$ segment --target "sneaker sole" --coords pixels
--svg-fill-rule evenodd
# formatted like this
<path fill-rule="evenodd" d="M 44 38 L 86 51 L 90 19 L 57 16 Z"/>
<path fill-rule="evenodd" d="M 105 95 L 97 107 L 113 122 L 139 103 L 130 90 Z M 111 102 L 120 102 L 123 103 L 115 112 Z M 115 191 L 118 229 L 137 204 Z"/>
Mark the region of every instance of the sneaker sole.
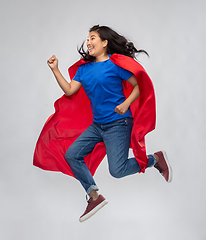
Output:
<path fill-rule="evenodd" d="M 85 221 L 94 215 L 94 214 L 108 203 L 109 202 L 105 200 L 98 205 L 92 210 L 87 214 L 78 220 L 81 222 L 84 222 Z"/>
<path fill-rule="evenodd" d="M 167 155 L 165 151 L 162 151 L 164 157 L 168 167 L 169 174 L 168 183 L 172 181 L 172 169 L 169 162 Z"/>

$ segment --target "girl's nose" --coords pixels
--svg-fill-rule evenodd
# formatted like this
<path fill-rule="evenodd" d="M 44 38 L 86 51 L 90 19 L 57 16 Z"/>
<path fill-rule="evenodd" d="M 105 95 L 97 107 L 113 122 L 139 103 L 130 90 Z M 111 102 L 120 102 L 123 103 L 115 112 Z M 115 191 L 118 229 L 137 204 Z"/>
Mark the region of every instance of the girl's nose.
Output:
<path fill-rule="evenodd" d="M 87 39 L 87 46 L 91 44 L 90 39 Z"/>

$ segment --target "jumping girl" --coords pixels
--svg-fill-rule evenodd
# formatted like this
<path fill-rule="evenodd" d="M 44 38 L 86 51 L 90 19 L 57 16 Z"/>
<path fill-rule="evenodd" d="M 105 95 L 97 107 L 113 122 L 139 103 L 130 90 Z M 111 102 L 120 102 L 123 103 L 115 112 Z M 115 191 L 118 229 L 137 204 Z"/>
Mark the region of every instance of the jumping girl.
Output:
<path fill-rule="evenodd" d="M 147 74 L 143 68 L 138 62 L 134 60 L 136 53 L 148 53 L 143 50 L 137 50 L 132 43 L 109 27 L 96 25 L 90 29 L 87 41 L 87 51 L 84 50 L 84 42 L 78 51 L 83 58 L 73 65 L 69 70 L 71 82 L 67 82 L 60 72 L 58 66 L 58 59 L 53 55 L 47 62 L 53 73 L 59 85 L 65 94 L 62 98 L 55 103 L 56 112 L 47 121 L 38 140 L 34 156 L 34 165 L 48 170 L 59 171 L 75 177 L 82 185 L 89 197 L 87 208 L 79 220 L 82 222 L 89 218 L 108 202 L 102 195 L 98 194 L 99 189 L 93 178 L 94 173 L 106 153 L 107 156 L 110 174 L 115 178 L 119 178 L 140 172 L 144 172 L 147 167 L 156 167 L 168 183 L 172 180 L 172 170 L 170 166 L 165 152 L 160 151 L 150 155 L 146 155 L 144 136 L 155 128 L 155 99 L 153 85 Z M 129 147 L 133 149 L 134 157 L 128 158 Z"/>

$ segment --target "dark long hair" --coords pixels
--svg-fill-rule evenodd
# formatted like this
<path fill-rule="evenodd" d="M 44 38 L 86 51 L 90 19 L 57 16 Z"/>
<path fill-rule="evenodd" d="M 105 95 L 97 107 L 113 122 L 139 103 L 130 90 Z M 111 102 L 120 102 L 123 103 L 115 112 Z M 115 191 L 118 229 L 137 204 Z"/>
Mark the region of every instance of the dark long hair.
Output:
<path fill-rule="evenodd" d="M 122 36 L 116 32 L 112 29 L 106 26 L 102 26 L 96 25 L 91 28 L 90 28 L 89 32 L 96 31 L 97 31 L 102 41 L 107 40 L 108 42 L 107 49 L 107 53 L 110 54 L 116 53 L 128 56 L 132 58 L 136 58 L 135 55 L 135 54 L 140 53 L 144 53 L 148 55 L 149 57 L 149 54 L 144 50 L 138 50 L 135 48 L 133 43 L 129 41 L 123 36 Z M 84 43 L 86 42 L 83 42 L 81 46 L 78 50 L 78 51 L 85 61 L 90 61 L 95 58 L 91 56 L 90 57 L 88 49 L 85 53 L 84 47 Z"/>

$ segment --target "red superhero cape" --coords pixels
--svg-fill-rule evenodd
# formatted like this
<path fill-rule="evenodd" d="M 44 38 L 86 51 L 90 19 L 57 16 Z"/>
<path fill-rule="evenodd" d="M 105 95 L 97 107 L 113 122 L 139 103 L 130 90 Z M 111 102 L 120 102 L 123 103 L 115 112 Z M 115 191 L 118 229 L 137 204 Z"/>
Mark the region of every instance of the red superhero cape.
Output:
<path fill-rule="evenodd" d="M 64 95 L 54 103 L 55 113 L 49 117 L 44 126 L 37 142 L 34 154 L 33 164 L 45 170 L 56 171 L 61 171 L 62 173 L 75 177 L 64 157 L 65 152 L 74 141 L 92 122 L 92 114 L 89 100 L 86 95 L 82 87 L 81 87 L 79 91 L 71 96 L 67 97 Z M 144 172 L 148 163 L 148 158 L 146 154 L 145 141 L 145 135 L 154 129 L 156 116 L 155 107 L 155 98 L 153 85 L 149 77 L 143 67 L 138 62 L 131 58 L 120 54 L 114 54 L 109 58 L 112 62 L 121 67 L 128 70 L 134 74 L 138 83 L 140 91 L 140 97 L 135 101 L 130 106 L 134 121 L 131 137 L 131 147 L 133 150 L 134 155 L 140 166 L 142 172 Z M 93 175 L 106 154 L 104 143 L 103 142 L 97 144 L 92 152 L 86 156 L 84 160 L 92 175 Z M 71 80 L 75 76 L 76 72 L 80 65 L 88 63 L 81 59 L 69 68 L 69 73 Z M 126 97 L 129 96 L 133 88 L 127 81 L 123 81 L 123 90 Z"/>

